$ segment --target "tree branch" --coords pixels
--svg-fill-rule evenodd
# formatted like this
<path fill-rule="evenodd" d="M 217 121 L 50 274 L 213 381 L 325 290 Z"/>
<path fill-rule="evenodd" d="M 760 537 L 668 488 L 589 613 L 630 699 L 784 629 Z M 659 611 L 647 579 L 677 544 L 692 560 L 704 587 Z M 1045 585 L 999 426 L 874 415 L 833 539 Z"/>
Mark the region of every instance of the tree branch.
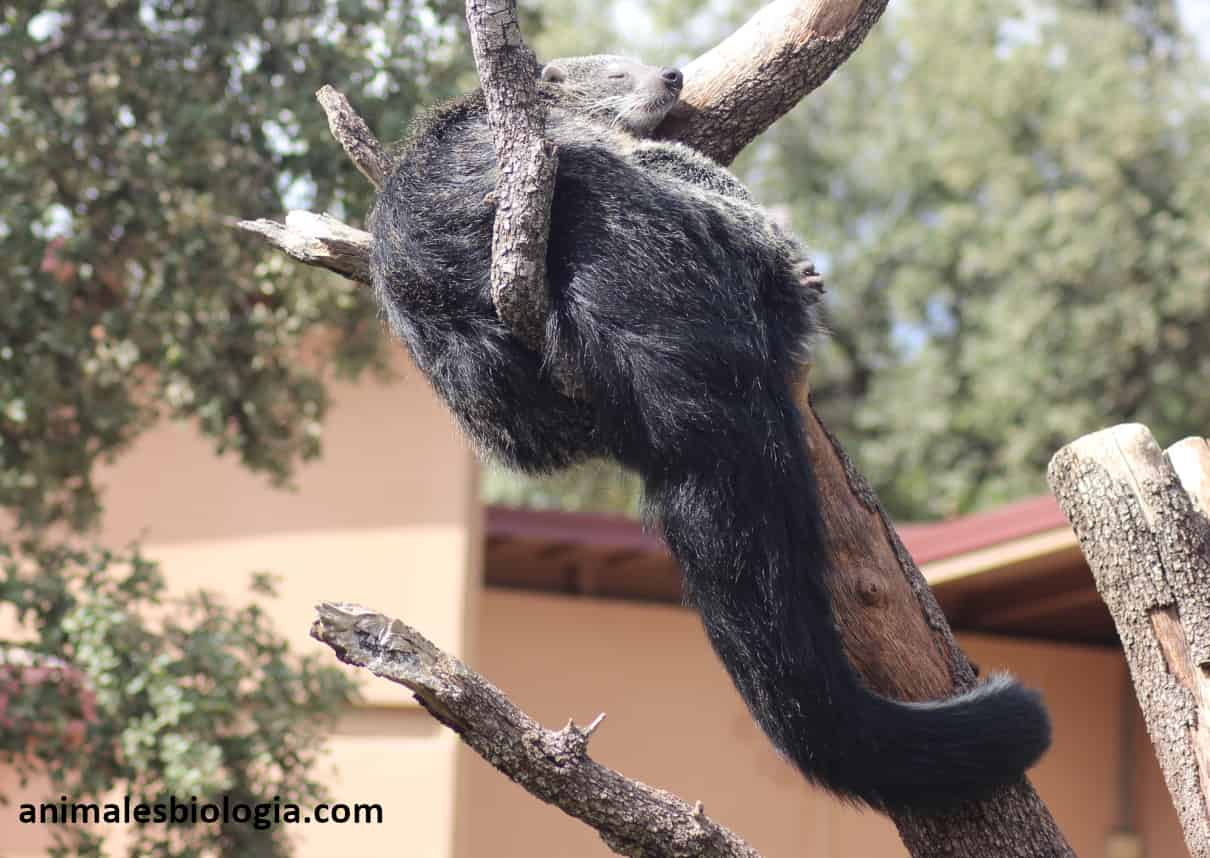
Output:
<path fill-rule="evenodd" d="M 682 142 L 727 165 L 752 141 L 824 81 L 852 54 L 884 11 L 888 0 L 776 0 L 763 7 L 732 35 L 684 68 L 685 85 L 678 105 L 659 127 L 657 136 Z"/>
<path fill-rule="evenodd" d="M 521 37 L 515 0 L 466 0 L 466 17 L 470 27 L 471 43 L 493 133 L 498 167 L 492 249 L 491 293 L 497 315 L 524 343 L 541 352 L 552 302 L 545 284 L 546 249 L 557 162 L 556 148 L 544 139 L 546 110 L 537 93 L 538 62 Z"/>
<path fill-rule="evenodd" d="M 699 802 L 695 807 L 668 793 L 629 779 L 587 756 L 588 741 L 604 716 L 585 729 L 570 722 L 560 731 L 546 730 L 509 700 L 498 688 L 400 621 L 354 604 L 322 603 L 310 635 L 331 647 L 342 662 L 369 669 L 373 674 L 405 686 L 432 716 L 457 733 L 469 747 L 531 794 L 593 827 L 617 854 L 647 858 L 759 858 L 759 854 L 733 833 L 706 817 Z"/>
<path fill-rule="evenodd" d="M 1210 450 L 1202 439 L 1189 439 L 1164 454 L 1146 427 L 1130 423 L 1085 436 L 1057 452 L 1050 465 L 1047 476 L 1064 512 L 1076 532 L 1100 593 L 1117 626 L 1142 712 L 1192 856 L 1210 857 L 1210 521 L 1205 513 L 1210 502 Z"/>
<path fill-rule="evenodd" d="M 344 95 L 329 85 L 325 85 L 316 92 L 316 97 L 326 114 L 332 135 L 339 142 L 349 158 L 358 169 L 370 182 L 377 191 L 381 191 L 383 184 L 391 172 L 392 159 L 362 118 L 352 107 Z"/>
<path fill-rule="evenodd" d="M 301 211 L 292 211 L 287 216 L 285 223 L 264 219 L 238 221 L 236 225 L 240 228 L 260 235 L 284 252 L 304 264 L 324 268 L 361 284 L 370 284 L 369 261 L 371 238 L 369 233 L 348 226 L 328 215 Z"/>

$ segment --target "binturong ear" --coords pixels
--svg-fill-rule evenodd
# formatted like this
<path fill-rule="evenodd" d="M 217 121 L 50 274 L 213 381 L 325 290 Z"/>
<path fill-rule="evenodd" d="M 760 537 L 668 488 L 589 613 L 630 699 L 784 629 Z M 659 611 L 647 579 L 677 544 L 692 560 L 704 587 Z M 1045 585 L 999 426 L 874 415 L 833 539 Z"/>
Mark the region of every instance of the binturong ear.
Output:
<path fill-rule="evenodd" d="M 549 63 L 542 68 L 541 75 L 541 80 L 545 82 L 554 83 L 562 83 L 566 78 L 566 73 L 563 68 L 553 63 Z"/>

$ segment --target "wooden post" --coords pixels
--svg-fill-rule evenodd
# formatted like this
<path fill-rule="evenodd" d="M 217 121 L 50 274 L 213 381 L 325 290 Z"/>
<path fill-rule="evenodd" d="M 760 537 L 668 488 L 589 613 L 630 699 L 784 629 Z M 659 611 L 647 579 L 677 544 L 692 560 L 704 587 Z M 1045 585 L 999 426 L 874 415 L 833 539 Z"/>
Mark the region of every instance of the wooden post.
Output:
<path fill-rule="evenodd" d="M 1086 436 L 1059 450 L 1047 471 L 1050 484 L 1079 539 L 1101 595 L 1111 612 L 1120 637 L 1144 718 L 1192 855 L 1196 858 L 1210 858 L 1210 517 L 1210 449 L 1204 439 L 1188 439 L 1163 453 L 1146 427 L 1129 423 Z"/>

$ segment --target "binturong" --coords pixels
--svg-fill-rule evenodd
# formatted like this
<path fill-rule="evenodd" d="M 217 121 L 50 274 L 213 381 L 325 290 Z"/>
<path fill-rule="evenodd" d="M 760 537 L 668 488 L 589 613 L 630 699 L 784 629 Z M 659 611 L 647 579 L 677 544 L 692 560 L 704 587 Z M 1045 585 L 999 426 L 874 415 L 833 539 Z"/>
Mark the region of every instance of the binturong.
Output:
<path fill-rule="evenodd" d="M 781 230 L 728 171 L 680 144 L 645 140 L 678 99 L 681 73 L 610 55 L 555 60 L 543 69 L 539 92 L 549 105 L 547 132 L 559 155 L 546 262 L 551 309 L 543 354 L 530 350 L 496 318 L 489 284 L 496 162 L 482 94 L 476 92 L 425 114 L 414 125 L 371 216 L 373 284 L 388 321 L 476 446 L 487 455 L 526 472 L 547 472 L 590 457 L 609 457 L 642 476 L 645 505 L 682 569 L 687 601 L 699 611 L 711 644 L 764 732 L 807 778 L 850 800 L 893 811 L 943 809 L 1017 781 L 1049 746 L 1049 723 L 1038 694 L 1001 674 L 949 700 L 902 704 L 876 695 L 863 685 L 843 653 L 826 586 L 832 570 L 804 436 L 792 392 L 818 328 L 814 271 L 801 245 Z M 584 388 L 574 399 L 560 392 L 551 367 L 571 367 Z"/>

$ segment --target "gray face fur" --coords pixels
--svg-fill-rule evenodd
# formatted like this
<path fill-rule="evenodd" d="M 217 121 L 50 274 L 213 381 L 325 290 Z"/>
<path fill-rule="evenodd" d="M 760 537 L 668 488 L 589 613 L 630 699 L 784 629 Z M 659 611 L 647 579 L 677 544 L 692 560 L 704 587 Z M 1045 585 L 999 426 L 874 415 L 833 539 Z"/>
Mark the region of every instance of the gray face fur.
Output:
<path fill-rule="evenodd" d="M 650 66 L 629 58 L 609 55 L 555 59 L 542 69 L 542 81 L 559 88 L 561 101 L 565 101 L 569 107 L 586 115 L 599 116 L 633 134 L 641 137 L 651 133 L 677 101 L 683 82 L 681 74 L 676 68 Z"/>

